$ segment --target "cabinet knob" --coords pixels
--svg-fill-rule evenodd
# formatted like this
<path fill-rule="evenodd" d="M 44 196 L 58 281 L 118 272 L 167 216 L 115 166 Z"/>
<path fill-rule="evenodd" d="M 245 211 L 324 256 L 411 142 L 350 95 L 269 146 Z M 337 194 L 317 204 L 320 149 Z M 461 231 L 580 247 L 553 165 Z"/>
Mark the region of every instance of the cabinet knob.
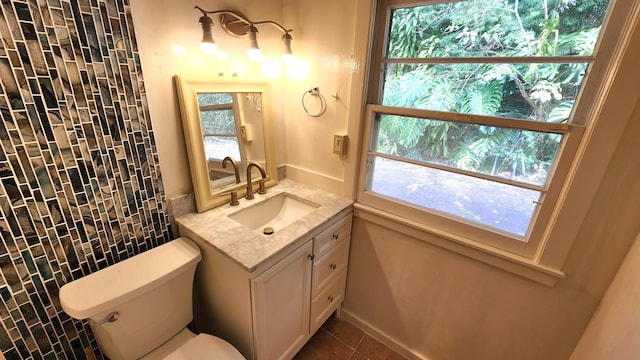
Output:
<path fill-rule="evenodd" d="M 330 269 L 335 270 L 337 267 L 338 266 L 334 263 L 333 262 L 330 266 Z"/>
<path fill-rule="evenodd" d="M 335 240 L 339 239 L 339 234 L 333 234 L 332 237 L 333 240 Z"/>
<path fill-rule="evenodd" d="M 315 256 L 313 254 L 309 254 L 308 257 L 308 259 L 313 260 L 314 260 Z"/>
<path fill-rule="evenodd" d="M 333 296 L 329 296 L 328 299 L 329 302 L 333 302 L 334 301 L 334 297 Z"/>

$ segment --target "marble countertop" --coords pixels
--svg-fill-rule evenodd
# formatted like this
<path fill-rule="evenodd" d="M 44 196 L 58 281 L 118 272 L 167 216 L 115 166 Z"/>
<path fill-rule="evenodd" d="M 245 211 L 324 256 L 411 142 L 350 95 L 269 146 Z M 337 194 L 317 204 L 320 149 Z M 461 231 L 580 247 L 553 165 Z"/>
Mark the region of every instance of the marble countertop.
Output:
<path fill-rule="evenodd" d="M 215 247 L 222 253 L 249 272 L 256 270 L 260 265 L 277 256 L 282 254 L 285 249 L 292 248 L 316 235 L 330 219 L 341 213 L 348 212 L 352 205 L 352 201 L 328 192 L 287 179 L 283 179 L 275 186 L 268 189 L 266 194 L 262 195 L 256 194 L 254 200 L 241 199 L 238 206 L 223 205 L 201 213 L 191 213 L 178 217 L 176 221 L 182 233 L 188 233 L 201 243 L 208 244 Z M 263 235 L 229 218 L 231 214 L 275 196 L 281 193 L 288 193 L 319 205 L 316 209 L 270 236 Z"/>

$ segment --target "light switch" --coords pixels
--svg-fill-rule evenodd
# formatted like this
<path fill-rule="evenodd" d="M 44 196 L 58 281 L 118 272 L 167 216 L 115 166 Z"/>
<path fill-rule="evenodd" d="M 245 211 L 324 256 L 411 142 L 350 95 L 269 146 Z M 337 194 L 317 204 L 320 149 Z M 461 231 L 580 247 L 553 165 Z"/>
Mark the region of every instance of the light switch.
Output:
<path fill-rule="evenodd" d="M 333 140 L 333 153 L 342 156 L 346 154 L 346 149 L 347 135 L 345 135 L 335 134 Z"/>
<path fill-rule="evenodd" d="M 241 137 L 245 142 L 249 142 L 253 141 L 253 134 L 252 130 L 251 125 L 241 125 L 240 127 Z"/>

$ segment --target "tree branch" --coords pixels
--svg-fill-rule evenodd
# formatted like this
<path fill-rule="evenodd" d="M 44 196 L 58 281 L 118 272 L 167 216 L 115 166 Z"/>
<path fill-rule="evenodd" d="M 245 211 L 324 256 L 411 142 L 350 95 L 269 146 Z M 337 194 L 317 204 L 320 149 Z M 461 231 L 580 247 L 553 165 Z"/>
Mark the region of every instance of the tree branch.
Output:
<path fill-rule="evenodd" d="M 523 25 L 522 19 L 521 18 L 519 14 L 518 8 L 519 4 L 519 0 L 515 0 L 514 11 L 515 16 L 520 29 L 523 35 L 523 37 L 527 43 L 527 45 L 530 51 L 532 50 L 531 46 L 532 42 L 530 41 L 529 41 L 527 33 Z M 535 52 L 531 52 L 532 54 Z"/>
<path fill-rule="evenodd" d="M 541 106 L 536 103 L 530 96 L 526 90 L 523 81 L 516 77 L 513 77 L 514 80 L 520 93 L 525 101 L 529 104 L 533 111 L 536 117 L 537 118 L 542 112 L 543 111 Z"/>

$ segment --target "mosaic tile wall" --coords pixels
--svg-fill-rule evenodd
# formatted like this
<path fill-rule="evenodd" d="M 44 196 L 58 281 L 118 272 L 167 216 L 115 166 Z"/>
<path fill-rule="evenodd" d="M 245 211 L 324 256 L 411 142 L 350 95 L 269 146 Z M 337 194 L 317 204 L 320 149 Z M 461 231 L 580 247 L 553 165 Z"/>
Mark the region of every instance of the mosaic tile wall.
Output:
<path fill-rule="evenodd" d="M 0 349 L 7 359 L 82 359 L 93 348 L 98 358 L 102 357 L 86 323 L 69 318 L 62 310 L 58 298 L 58 290 L 64 284 L 165 242 L 172 238 L 164 199 L 156 148 L 150 121 L 128 0 L 0 0 L 0 21 L 0 211 Z"/>

